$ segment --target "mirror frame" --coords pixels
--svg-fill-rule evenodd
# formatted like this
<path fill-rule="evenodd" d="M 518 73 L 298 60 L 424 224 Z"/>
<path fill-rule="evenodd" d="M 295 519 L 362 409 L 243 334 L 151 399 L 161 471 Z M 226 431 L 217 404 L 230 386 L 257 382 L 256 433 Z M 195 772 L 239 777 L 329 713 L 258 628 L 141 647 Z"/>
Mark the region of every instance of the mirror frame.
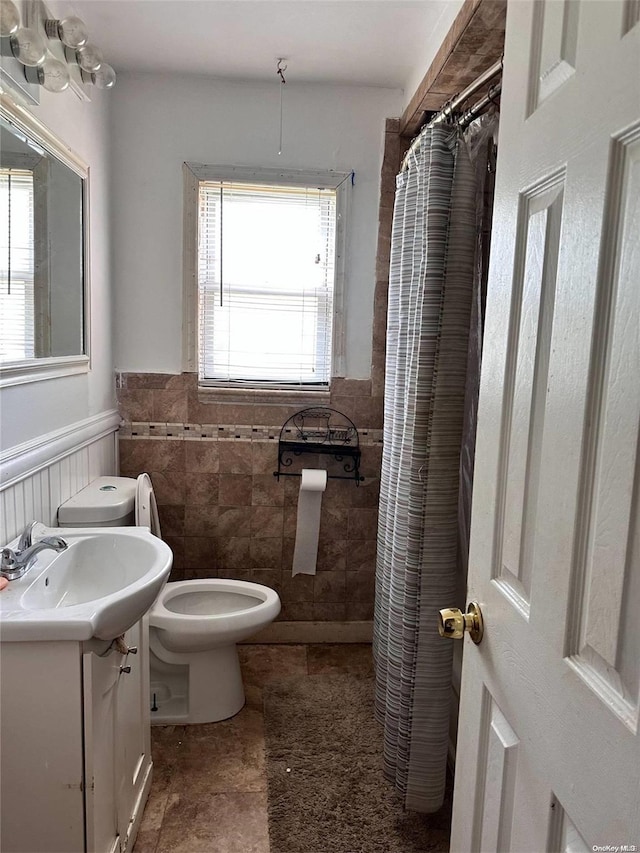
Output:
<path fill-rule="evenodd" d="M 71 356 L 38 358 L 28 359 L 0 364 L 0 388 L 10 386 L 89 372 L 90 366 L 90 293 L 89 213 L 89 167 L 42 123 L 7 95 L 0 93 L 0 115 L 20 132 L 32 139 L 37 144 L 79 176 L 82 180 L 83 290 L 83 328 L 84 354 Z"/>

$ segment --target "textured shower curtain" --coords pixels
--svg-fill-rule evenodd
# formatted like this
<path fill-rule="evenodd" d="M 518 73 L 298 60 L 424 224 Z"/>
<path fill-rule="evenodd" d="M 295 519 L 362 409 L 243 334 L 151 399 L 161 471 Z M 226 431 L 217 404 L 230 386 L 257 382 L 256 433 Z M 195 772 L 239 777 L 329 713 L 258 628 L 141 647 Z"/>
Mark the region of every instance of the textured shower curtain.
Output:
<path fill-rule="evenodd" d="M 456 603 L 457 517 L 460 453 L 476 236 L 474 173 L 464 144 L 450 128 L 434 127 L 425 131 L 418 149 L 411 156 L 408 169 L 398 176 L 392 235 L 387 340 L 384 443 L 381 482 L 374 630 L 374 655 L 376 667 L 376 715 L 384 725 L 384 773 L 404 795 L 406 808 L 431 813 L 443 805 L 448 745 L 453 643 L 438 636 L 438 610 Z"/>

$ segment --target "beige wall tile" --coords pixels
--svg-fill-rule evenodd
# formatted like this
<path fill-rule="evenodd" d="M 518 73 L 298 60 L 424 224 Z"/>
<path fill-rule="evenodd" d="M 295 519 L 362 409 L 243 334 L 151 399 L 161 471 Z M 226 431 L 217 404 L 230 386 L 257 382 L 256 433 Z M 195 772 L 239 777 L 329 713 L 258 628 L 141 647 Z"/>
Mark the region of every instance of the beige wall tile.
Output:
<path fill-rule="evenodd" d="M 185 505 L 184 524 L 184 532 L 186 536 L 217 536 L 218 507 L 205 504 Z"/>
<path fill-rule="evenodd" d="M 189 390 L 187 399 L 188 415 L 188 422 L 200 424 L 218 424 L 219 420 L 217 403 L 204 403 L 198 399 L 198 394 L 196 390 Z"/>
<path fill-rule="evenodd" d="M 189 536 L 185 538 L 185 547 L 184 566 L 188 569 L 216 569 L 219 564 L 219 559 L 215 546 L 216 540 L 212 538 L 204 536 Z"/>
<path fill-rule="evenodd" d="M 122 389 L 118 393 L 118 405 L 120 414 L 123 420 L 128 421 L 136 421 L 147 422 L 152 420 L 153 406 L 152 391 L 144 389 L 131 390 Z"/>
<path fill-rule="evenodd" d="M 320 536 L 321 540 L 338 539 L 342 540 L 348 538 L 347 534 L 348 524 L 348 509 L 339 507 L 335 507 L 324 503 L 321 512 Z"/>
<path fill-rule="evenodd" d="M 149 472 L 157 502 L 159 506 L 168 505 L 184 505 L 186 501 L 186 480 L 184 472 L 171 471 L 159 472 L 158 471 Z"/>
<path fill-rule="evenodd" d="M 318 547 L 317 571 L 342 571 L 346 569 L 347 559 L 347 548 L 348 544 L 347 540 L 320 539 Z"/>
<path fill-rule="evenodd" d="M 284 479 L 277 480 L 272 474 L 254 474 L 252 480 L 252 505 L 275 506 L 283 506 L 284 502 Z"/>
<path fill-rule="evenodd" d="M 202 440 L 186 440 L 182 442 L 185 446 L 185 463 L 187 472 L 200 473 L 216 473 L 220 470 L 219 447 L 219 442 Z"/>
<path fill-rule="evenodd" d="M 275 441 L 255 441 L 251 443 L 252 463 L 252 472 L 255 474 L 272 474 L 277 468 L 278 443 Z"/>
<path fill-rule="evenodd" d="M 215 540 L 218 559 L 218 566 L 221 572 L 225 572 L 229 569 L 237 569 L 250 570 L 250 537 L 233 536 L 228 538 L 224 537 Z"/>
<path fill-rule="evenodd" d="M 283 541 L 281 538 L 270 538 L 252 539 L 250 545 L 250 565 L 255 569 L 266 569 L 271 570 L 276 569 L 280 571 L 282 563 Z"/>
<path fill-rule="evenodd" d="M 219 474 L 219 502 L 221 506 L 249 506 L 252 502 L 252 494 L 253 486 L 251 474 Z"/>
<path fill-rule="evenodd" d="M 346 571 L 346 597 L 349 602 L 373 602 L 375 594 L 375 572 L 367 569 L 361 569 L 354 571 Z"/>
<path fill-rule="evenodd" d="M 159 422 L 182 423 L 188 422 L 188 415 L 187 394 L 187 390 L 154 390 L 152 393 L 152 416 L 151 420 Z"/>
<path fill-rule="evenodd" d="M 348 511 L 348 538 L 351 540 L 358 540 L 362 539 L 375 540 L 377 536 L 377 508 L 353 508 Z"/>
<path fill-rule="evenodd" d="M 345 571 L 325 571 L 319 573 L 314 576 L 314 603 L 341 603 L 345 602 L 346 584 Z"/>
<path fill-rule="evenodd" d="M 185 497 L 186 505 L 218 505 L 219 483 L 219 476 L 216 474 L 187 472 L 185 475 Z"/>
<path fill-rule="evenodd" d="M 297 575 L 293 577 L 287 572 L 283 571 L 281 599 L 288 604 L 294 602 L 313 602 L 315 577 L 312 575 Z"/>
<path fill-rule="evenodd" d="M 235 536 L 244 537 L 250 537 L 252 532 L 252 507 L 231 507 L 221 506 L 218 508 L 217 531 L 217 535 L 222 538 Z"/>
<path fill-rule="evenodd" d="M 163 535 L 176 536 L 183 536 L 185 533 L 185 509 L 184 505 L 162 505 L 158 507 L 161 530 Z"/>
<path fill-rule="evenodd" d="M 376 547 L 376 540 L 371 539 L 367 540 L 351 540 L 348 544 L 348 553 L 346 563 L 346 567 L 347 571 L 353 571 L 361 569 L 375 570 L 377 548 Z"/>
<path fill-rule="evenodd" d="M 252 518 L 252 536 L 255 538 L 269 538 L 273 537 L 282 538 L 283 534 L 283 509 L 278 507 L 254 506 Z"/>
<path fill-rule="evenodd" d="M 218 446 L 219 466 L 220 473 L 242 474 L 250 474 L 252 471 L 252 451 L 251 442 L 247 441 L 220 441 L 215 443 Z"/>
<path fill-rule="evenodd" d="M 320 621 L 343 621 L 346 617 L 346 605 L 343 603 L 314 603 L 313 608 L 313 615 L 315 620 Z"/>

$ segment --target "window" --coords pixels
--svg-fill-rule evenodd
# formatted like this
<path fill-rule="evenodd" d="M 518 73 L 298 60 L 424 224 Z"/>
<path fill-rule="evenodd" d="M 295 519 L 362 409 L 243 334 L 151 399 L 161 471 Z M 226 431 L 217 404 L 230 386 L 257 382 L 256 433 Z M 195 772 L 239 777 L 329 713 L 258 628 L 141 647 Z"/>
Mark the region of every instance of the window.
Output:
<path fill-rule="evenodd" d="M 192 194 L 197 206 L 197 233 L 191 287 L 196 291 L 195 352 L 200 385 L 236 387 L 319 390 L 328 389 L 332 373 L 339 369 L 341 350 L 341 273 L 344 254 L 344 195 L 340 184 L 348 175 L 332 173 L 284 173 L 274 170 L 235 170 L 221 176 L 211 167 L 195 167 L 198 172 Z M 186 173 L 188 181 L 194 177 L 192 165 Z"/>

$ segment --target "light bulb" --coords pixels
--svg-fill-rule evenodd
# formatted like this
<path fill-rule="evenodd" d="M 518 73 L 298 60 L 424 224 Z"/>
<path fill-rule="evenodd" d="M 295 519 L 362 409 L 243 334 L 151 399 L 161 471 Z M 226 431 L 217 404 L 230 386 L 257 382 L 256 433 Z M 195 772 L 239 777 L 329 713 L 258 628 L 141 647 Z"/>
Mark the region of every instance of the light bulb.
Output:
<path fill-rule="evenodd" d="M 19 28 L 10 38 L 10 43 L 13 54 L 23 65 L 33 67 L 41 65 L 44 61 L 46 56 L 46 48 L 42 40 L 34 30 L 26 28 Z"/>
<path fill-rule="evenodd" d="M 76 52 L 76 56 L 78 64 L 83 70 L 89 73 L 94 73 L 99 70 L 103 60 L 102 52 L 94 44 L 88 43 L 80 47 Z"/>
<path fill-rule="evenodd" d="M 52 19 L 47 19 L 45 23 L 45 30 L 48 37 L 59 39 L 64 45 L 73 49 L 78 49 L 86 44 L 88 37 L 88 32 L 85 24 L 80 18 L 73 16 L 69 16 L 60 20 Z"/>
<path fill-rule="evenodd" d="M 37 69 L 38 73 L 39 83 L 47 90 L 54 93 L 58 93 L 63 91 L 68 88 L 70 81 L 70 76 L 66 65 L 52 57 L 48 57 L 42 65 Z"/>
<path fill-rule="evenodd" d="M 105 63 L 102 63 L 99 70 L 91 75 L 92 82 L 98 89 L 110 89 L 115 85 L 116 79 L 116 74 L 113 68 L 109 65 Z"/>
<path fill-rule="evenodd" d="M 18 10 L 12 0 L 0 0 L 0 36 L 4 37 L 13 35 L 18 30 L 20 22 L 20 18 Z"/>

